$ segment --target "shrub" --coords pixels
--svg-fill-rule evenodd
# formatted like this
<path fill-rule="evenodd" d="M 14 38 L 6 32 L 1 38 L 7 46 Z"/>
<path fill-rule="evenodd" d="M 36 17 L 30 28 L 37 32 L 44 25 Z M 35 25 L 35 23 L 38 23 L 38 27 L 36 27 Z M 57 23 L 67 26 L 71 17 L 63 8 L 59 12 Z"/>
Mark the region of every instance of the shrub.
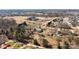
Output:
<path fill-rule="evenodd" d="M 18 25 L 16 31 L 16 39 L 19 41 L 24 43 L 28 41 L 27 40 L 31 37 L 29 37 L 29 31 L 27 29 L 28 27 L 26 23 L 25 22 L 23 23 Z"/>

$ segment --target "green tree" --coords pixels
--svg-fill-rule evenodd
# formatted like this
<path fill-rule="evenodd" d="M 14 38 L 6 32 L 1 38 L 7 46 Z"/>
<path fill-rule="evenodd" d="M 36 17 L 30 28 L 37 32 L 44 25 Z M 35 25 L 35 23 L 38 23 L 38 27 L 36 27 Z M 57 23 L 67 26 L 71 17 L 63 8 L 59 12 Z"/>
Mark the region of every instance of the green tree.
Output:
<path fill-rule="evenodd" d="M 16 34 L 16 39 L 19 41 L 23 42 L 24 40 L 25 38 L 26 40 L 26 34 L 25 36 L 27 24 L 25 22 L 21 24 L 20 23 L 17 27 Z"/>

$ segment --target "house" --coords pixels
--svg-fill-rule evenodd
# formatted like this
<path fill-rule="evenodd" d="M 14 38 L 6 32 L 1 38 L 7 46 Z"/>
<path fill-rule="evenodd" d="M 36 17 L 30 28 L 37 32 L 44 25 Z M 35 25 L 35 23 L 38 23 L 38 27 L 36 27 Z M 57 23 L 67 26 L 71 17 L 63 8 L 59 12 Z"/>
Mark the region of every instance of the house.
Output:
<path fill-rule="evenodd" d="M 34 16 L 29 16 L 31 17 L 27 18 L 27 20 L 35 21 L 40 20 Z"/>

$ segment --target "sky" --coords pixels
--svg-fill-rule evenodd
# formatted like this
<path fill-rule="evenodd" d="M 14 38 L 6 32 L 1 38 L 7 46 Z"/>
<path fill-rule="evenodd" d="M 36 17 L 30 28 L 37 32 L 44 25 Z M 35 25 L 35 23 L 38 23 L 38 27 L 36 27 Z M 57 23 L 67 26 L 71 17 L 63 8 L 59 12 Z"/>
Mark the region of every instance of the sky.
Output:
<path fill-rule="evenodd" d="M 78 0 L 0 0 L 0 9 L 79 9 L 79 4 Z"/>

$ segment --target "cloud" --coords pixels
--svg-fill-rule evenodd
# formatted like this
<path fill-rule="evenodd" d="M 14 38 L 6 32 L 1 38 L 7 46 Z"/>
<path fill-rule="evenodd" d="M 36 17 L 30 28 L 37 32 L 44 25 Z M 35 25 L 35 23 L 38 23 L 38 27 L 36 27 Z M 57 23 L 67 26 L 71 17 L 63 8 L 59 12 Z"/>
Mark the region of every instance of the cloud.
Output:
<path fill-rule="evenodd" d="M 0 9 L 68 9 L 72 8 L 70 9 L 75 9 L 79 8 L 78 6 L 79 6 L 78 0 L 72 0 L 74 1 L 70 0 L 64 0 L 66 1 L 62 0 L 0 0 Z"/>

